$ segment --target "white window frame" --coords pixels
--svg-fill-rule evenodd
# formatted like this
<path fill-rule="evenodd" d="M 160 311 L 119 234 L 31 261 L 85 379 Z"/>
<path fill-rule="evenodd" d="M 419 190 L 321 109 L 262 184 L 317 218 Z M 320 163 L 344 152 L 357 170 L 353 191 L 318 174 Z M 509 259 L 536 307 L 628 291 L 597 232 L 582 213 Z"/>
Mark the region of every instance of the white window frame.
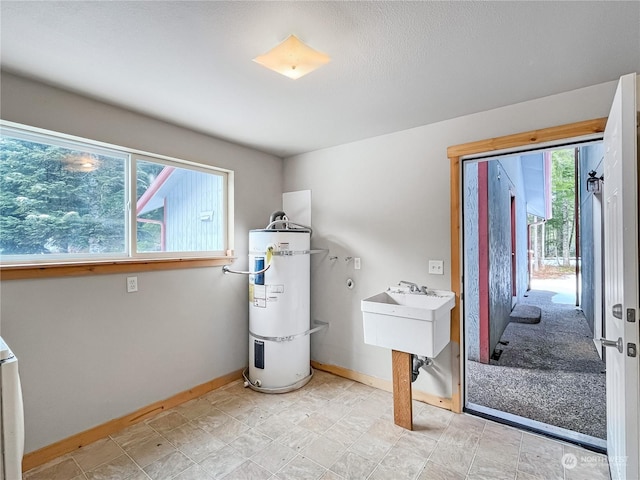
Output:
<path fill-rule="evenodd" d="M 8 121 L 0 120 L 0 131 L 4 135 L 39 143 L 49 143 L 63 147 L 111 156 L 115 154 L 124 158 L 125 166 L 124 178 L 125 186 L 125 252 L 104 254 L 50 254 L 39 256 L 32 255 L 0 256 L 0 266 L 3 280 L 7 278 L 7 273 L 12 266 L 21 269 L 32 267 L 40 269 L 47 266 L 88 266 L 90 271 L 91 265 L 130 265 L 139 262 L 152 267 L 143 269 L 163 269 L 163 265 L 173 264 L 165 268 L 185 268 L 189 265 L 175 266 L 173 261 L 183 262 L 191 260 L 225 260 L 221 262 L 215 262 L 210 265 L 222 265 L 230 263 L 233 259 L 234 230 L 233 197 L 234 171 L 195 162 L 70 135 Z M 136 164 L 138 160 L 223 176 L 223 197 L 224 205 L 221 211 L 225 217 L 223 224 L 225 229 L 223 250 L 217 251 L 147 252 L 136 253 L 136 240 L 137 230 L 135 210 L 136 200 Z M 198 266 L 209 266 L 206 262 L 198 262 Z M 110 271 L 100 272 L 92 271 L 92 273 L 111 273 Z M 132 271 L 126 267 L 120 271 Z M 15 278 L 30 278 L 19 275 Z M 158 264 L 152 265 L 156 259 Z"/>

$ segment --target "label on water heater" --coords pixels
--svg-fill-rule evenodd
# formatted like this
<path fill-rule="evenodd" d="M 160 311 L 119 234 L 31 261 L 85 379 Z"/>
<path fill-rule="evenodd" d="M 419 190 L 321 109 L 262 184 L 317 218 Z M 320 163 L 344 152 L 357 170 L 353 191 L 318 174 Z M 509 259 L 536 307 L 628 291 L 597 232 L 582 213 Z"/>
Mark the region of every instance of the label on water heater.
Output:
<path fill-rule="evenodd" d="M 253 292 L 253 305 L 257 307 L 264 308 L 266 307 L 266 287 L 263 285 L 254 285 Z"/>

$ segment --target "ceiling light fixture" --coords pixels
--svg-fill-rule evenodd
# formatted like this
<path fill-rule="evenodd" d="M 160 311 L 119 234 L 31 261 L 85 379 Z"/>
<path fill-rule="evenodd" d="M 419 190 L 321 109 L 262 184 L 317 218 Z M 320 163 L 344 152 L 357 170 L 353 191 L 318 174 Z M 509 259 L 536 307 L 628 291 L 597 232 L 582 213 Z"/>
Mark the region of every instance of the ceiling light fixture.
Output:
<path fill-rule="evenodd" d="M 288 38 L 265 54 L 254 58 L 253 61 L 292 79 L 297 79 L 315 70 L 330 61 L 329 56 L 310 47 L 302 42 L 294 35 L 290 35 Z"/>

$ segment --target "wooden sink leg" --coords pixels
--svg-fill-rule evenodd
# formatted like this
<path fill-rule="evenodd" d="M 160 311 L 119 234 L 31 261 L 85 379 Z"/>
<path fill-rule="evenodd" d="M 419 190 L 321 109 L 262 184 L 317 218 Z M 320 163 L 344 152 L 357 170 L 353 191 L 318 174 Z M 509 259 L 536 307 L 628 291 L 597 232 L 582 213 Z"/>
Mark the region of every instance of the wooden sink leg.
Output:
<path fill-rule="evenodd" d="M 412 431 L 412 393 L 411 389 L 412 361 L 412 355 L 408 353 L 394 350 L 392 350 L 393 399 L 394 401 L 394 423 L 399 426 Z"/>

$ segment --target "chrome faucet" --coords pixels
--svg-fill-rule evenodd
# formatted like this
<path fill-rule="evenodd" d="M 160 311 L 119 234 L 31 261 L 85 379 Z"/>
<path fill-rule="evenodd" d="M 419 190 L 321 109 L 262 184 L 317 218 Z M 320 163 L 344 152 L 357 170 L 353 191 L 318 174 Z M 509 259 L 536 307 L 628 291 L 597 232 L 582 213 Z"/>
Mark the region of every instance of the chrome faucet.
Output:
<path fill-rule="evenodd" d="M 405 285 L 409 286 L 410 292 L 413 293 L 417 293 L 421 292 L 421 288 L 416 284 L 412 282 L 405 281 L 401 281 L 397 284 L 400 285 Z"/>

